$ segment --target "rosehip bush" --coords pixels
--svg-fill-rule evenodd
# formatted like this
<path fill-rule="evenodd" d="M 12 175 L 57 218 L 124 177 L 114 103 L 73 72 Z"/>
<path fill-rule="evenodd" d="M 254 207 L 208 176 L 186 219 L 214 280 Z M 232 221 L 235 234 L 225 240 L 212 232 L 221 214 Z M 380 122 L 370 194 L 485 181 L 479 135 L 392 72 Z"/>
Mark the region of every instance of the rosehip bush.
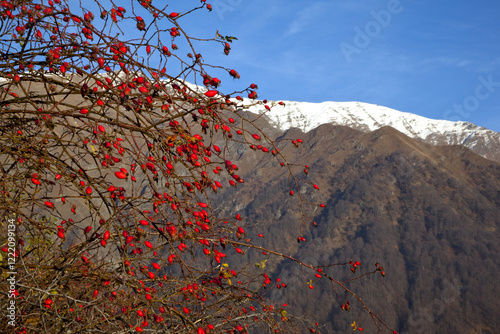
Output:
<path fill-rule="evenodd" d="M 222 187 L 244 187 L 227 146 L 232 141 L 261 150 L 269 159 L 276 159 L 289 173 L 296 189 L 301 185 L 275 143 L 241 112 L 249 105 L 261 105 L 264 111 L 281 105 L 256 100 L 256 84 L 232 93 L 217 90 L 224 81 L 241 79 L 237 70 L 207 64 L 199 50 L 207 41 L 220 45 L 221 53 L 230 54 L 234 37 L 219 35 L 208 41 L 191 36 L 182 26 L 183 18 L 195 11 L 211 11 L 212 7 L 204 1 L 185 1 L 194 7 L 186 11 L 177 10 L 175 2 L 152 0 L 126 1 L 13 0 L 0 2 L 0 174 L 2 219 L 14 218 L 17 225 L 16 272 L 16 331 L 20 333 L 112 333 L 145 332 L 188 333 L 303 332 L 320 332 L 320 326 L 286 313 L 285 306 L 277 306 L 265 299 L 263 291 L 273 283 L 263 269 L 250 266 L 231 268 L 225 258 L 253 250 L 288 259 L 309 270 L 311 277 L 325 277 L 361 303 L 380 330 L 383 323 L 342 283 L 329 276 L 325 271 L 254 243 L 245 231 L 244 216 L 221 217 L 212 202 Z M 289 189 L 289 194 L 300 198 L 306 220 L 308 207 L 325 207 L 320 203 L 308 203 L 300 192 Z M 8 302 L 6 290 L 2 290 L 2 310 Z M 1 328 L 11 328 L 3 316 Z M 7 269 L 2 261 L 3 279 Z M 1 245 L 7 244 L 2 232 Z M 304 288 L 314 288 L 309 282 Z"/>

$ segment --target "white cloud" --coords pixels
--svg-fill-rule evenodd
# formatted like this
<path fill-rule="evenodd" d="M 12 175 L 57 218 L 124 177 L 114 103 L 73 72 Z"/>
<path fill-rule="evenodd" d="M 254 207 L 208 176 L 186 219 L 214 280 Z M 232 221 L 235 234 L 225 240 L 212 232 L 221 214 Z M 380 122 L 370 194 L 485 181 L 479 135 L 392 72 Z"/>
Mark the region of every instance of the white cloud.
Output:
<path fill-rule="evenodd" d="M 473 62 L 469 60 L 457 58 L 441 56 L 439 57 L 427 58 L 421 61 L 420 65 L 439 65 L 457 67 L 464 67 L 472 64 Z"/>
<path fill-rule="evenodd" d="M 301 32 L 308 26 L 312 23 L 314 19 L 318 17 L 320 13 L 321 14 L 325 12 L 325 7 L 328 7 L 329 3 L 327 2 L 320 2 L 305 8 L 301 10 L 296 14 L 296 18 L 290 23 L 286 32 L 285 33 L 285 37 L 287 37 Z"/>

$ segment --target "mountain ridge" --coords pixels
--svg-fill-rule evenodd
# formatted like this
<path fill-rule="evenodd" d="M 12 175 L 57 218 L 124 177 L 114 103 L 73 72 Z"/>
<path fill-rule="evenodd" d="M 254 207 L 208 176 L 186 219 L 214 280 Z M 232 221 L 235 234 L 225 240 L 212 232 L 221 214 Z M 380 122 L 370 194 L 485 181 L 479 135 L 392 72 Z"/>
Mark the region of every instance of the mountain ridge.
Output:
<path fill-rule="evenodd" d="M 358 102 L 334 102 L 330 101 L 318 103 L 286 101 L 282 101 L 285 105 L 282 107 L 277 105 L 270 110 L 263 113 L 260 105 L 253 105 L 246 109 L 253 113 L 263 114 L 275 128 L 285 131 L 291 128 L 297 128 L 306 133 L 322 124 L 329 124 L 347 126 L 351 128 L 365 132 L 370 132 L 385 126 L 389 126 L 401 132 L 411 138 L 435 145 L 461 145 L 469 148 L 485 158 L 500 162 L 500 133 L 481 127 L 469 122 L 460 121 L 456 122 L 444 120 L 437 120 L 373 104 Z"/>

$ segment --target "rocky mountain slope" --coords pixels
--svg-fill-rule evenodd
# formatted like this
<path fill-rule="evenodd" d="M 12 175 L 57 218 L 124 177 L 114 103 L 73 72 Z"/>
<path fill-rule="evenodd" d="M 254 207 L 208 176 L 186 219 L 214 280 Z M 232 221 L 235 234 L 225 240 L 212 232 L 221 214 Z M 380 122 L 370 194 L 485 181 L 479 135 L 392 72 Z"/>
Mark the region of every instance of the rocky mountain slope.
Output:
<path fill-rule="evenodd" d="M 245 187 L 226 189 L 219 203 L 230 214 L 241 213 L 249 223 L 248 230 L 254 229 L 265 235 L 265 243 L 285 253 L 314 264 L 359 261 L 363 264 L 354 276 L 347 267 L 337 266 L 326 269 L 332 276 L 347 280 L 361 273 L 373 271 L 376 261 L 384 265 L 386 278 L 378 274 L 348 283 L 349 287 L 357 291 L 365 303 L 391 327 L 402 333 L 500 333 L 500 308 L 496 300 L 500 295 L 497 279 L 500 273 L 500 164 L 480 157 L 463 145 L 437 146 L 413 139 L 390 127 L 383 127 L 371 132 L 362 132 L 345 126 L 321 125 L 305 133 L 294 127 L 283 134 L 277 127 L 260 123 L 278 138 L 301 138 L 305 142 L 297 149 L 288 141 L 281 142 L 281 150 L 291 161 L 312 166 L 307 175 L 297 170 L 306 185 L 297 191 L 306 199 L 327 204 L 325 209 L 316 208 L 310 221 L 300 221 L 300 199 L 288 195 L 290 180 L 279 165 L 262 158 L 262 153 L 244 154 L 237 164 L 242 167 L 240 174 L 245 180 Z M 329 282 L 315 278 L 313 273 L 302 270 L 285 260 L 277 262 L 269 260 L 267 268 L 274 279 L 281 278 L 288 285 L 286 293 L 275 288 L 270 293 L 288 303 L 290 313 L 309 315 L 326 324 L 323 333 L 350 333 L 353 320 L 362 325 L 367 333 L 376 332 L 367 314 L 361 315 L 356 305 L 348 315 L 339 307 L 346 301 L 343 293 L 336 294 Z M 255 263 L 262 261 L 262 254 L 247 255 Z M 313 279 L 315 290 L 308 289 L 306 282 Z M 307 242 L 297 243 L 297 236 L 304 236 Z M 311 183 L 320 184 L 320 191 L 315 191 Z M 304 130 L 310 121 L 304 119 Z M 244 150 L 243 146 L 228 149 Z"/>

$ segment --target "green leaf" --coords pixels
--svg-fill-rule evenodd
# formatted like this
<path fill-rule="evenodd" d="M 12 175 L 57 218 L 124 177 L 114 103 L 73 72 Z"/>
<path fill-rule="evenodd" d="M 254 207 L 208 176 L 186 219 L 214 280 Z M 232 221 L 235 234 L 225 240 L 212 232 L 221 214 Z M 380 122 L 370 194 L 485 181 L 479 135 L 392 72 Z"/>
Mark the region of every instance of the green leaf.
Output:
<path fill-rule="evenodd" d="M 264 269 L 266 265 L 267 259 L 264 260 L 259 263 L 255 263 L 255 266 L 259 268 Z"/>

